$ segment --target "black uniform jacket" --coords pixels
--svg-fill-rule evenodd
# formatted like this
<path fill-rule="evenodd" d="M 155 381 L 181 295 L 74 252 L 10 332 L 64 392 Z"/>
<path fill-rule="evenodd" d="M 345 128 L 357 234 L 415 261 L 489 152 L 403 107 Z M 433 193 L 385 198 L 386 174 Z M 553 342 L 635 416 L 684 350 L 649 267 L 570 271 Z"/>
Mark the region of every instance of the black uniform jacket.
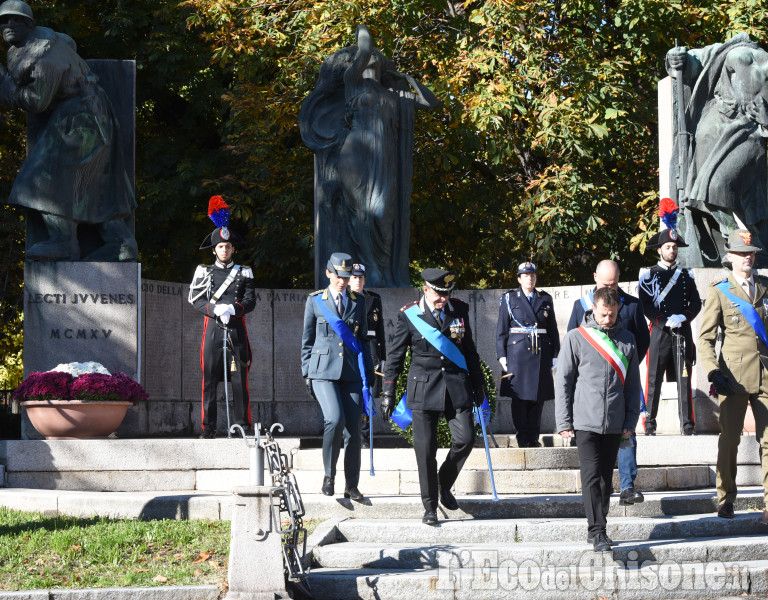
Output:
<path fill-rule="evenodd" d="M 400 309 L 393 340 L 390 346 L 384 374 L 383 391 L 394 394 L 398 377 L 402 371 L 407 348 L 412 350 L 407 389 L 407 405 L 409 409 L 444 411 L 447 393 L 455 409 L 471 408 L 473 404 L 473 389 L 483 385 L 483 375 L 469 321 L 469 304 L 452 298 L 444 309 L 443 324 L 440 331 L 457 346 L 465 357 L 469 373 L 459 367 L 428 342 L 403 312 L 416 303 L 412 302 Z M 427 307 L 423 296 L 418 304 L 424 314 L 418 317 L 435 329 L 439 325 Z"/>
<path fill-rule="evenodd" d="M 502 379 L 500 394 L 506 396 L 530 401 L 554 399 L 554 384 L 551 372 L 553 358 L 557 358 L 560 348 L 560 342 L 552 298 L 548 293 L 534 289 L 532 304 L 519 287 L 505 293 L 500 300 L 496 344 L 497 358 L 507 357 L 507 371 L 514 374 L 514 378 Z M 533 339 L 530 333 L 510 333 L 510 328 L 531 327 L 546 331 L 537 334 L 538 352 L 534 352 Z"/>
<path fill-rule="evenodd" d="M 255 283 L 253 278 L 252 271 L 249 267 L 241 267 L 233 280 L 215 303 L 212 298 L 229 275 L 235 263 L 230 263 L 226 267 L 222 267 L 217 263 L 213 265 L 199 265 L 196 270 L 190 290 L 190 300 L 196 310 L 211 318 L 215 318 L 214 307 L 218 304 L 230 304 L 234 307 L 235 315 L 230 319 L 237 319 L 252 311 L 256 306 L 255 291 Z"/>
<path fill-rule="evenodd" d="M 690 270 L 683 268 L 676 282 L 657 307 L 655 301 L 667 285 L 677 269 L 677 264 L 671 267 L 661 264 L 656 264 L 648 270 L 641 271 L 639 283 L 639 298 L 642 304 L 644 313 L 652 327 L 665 327 L 667 318 L 674 314 L 682 314 L 687 318 L 680 329 L 688 342 L 692 341 L 691 322 L 701 312 L 702 305 L 701 298 Z"/>
<path fill-rule="evenodd" d="M 386 359 L 386 343 L 381 296 L 374 292 L 363 290 L 363 295 L 365 299 L 365 308 L 367 319 L 367 337 L 370 343 L 371 355 L 374 365 L 377 365 Z"/>

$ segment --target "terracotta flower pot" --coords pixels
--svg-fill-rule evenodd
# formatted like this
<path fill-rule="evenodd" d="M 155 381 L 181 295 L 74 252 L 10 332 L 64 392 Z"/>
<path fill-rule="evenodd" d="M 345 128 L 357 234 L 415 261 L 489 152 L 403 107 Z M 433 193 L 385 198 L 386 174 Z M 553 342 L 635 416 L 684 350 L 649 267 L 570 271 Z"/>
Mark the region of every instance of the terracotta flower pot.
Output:
<path fill-rule="evenodd" d="M 128 408 L 133 404 L 128 401 L 110 401 L 106 402 L 67 400 L 43 400 L 39 401 L 27 401 L 20 403 L 26 410 L 31 423 L 39 433 L 49 439 L 103 439 L 116 430 L 123 420 Z"/>

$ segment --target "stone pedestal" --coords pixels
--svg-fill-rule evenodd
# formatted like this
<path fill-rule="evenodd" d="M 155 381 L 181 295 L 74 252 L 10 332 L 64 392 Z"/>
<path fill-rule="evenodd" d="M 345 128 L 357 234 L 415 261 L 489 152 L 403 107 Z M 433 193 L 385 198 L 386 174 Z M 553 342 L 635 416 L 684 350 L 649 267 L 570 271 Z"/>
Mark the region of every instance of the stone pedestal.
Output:
<path fill-rule="evenodd" d="M 25 265 L 24 306 L 24 378 L 33 372 L 47 371 L 62 363 L 95 361 L 101 363 L 112 373 L 120 371 L 139 381 L 140 369 L 139 343 L 140 325 L 139 313 L 140 303 L 139 286 L 141 266 L 135 263 L 93 262 L 39 262 L 27 261 Z M 24 416 L 22 422 L 22 434 L 31 436 L 35 433 Z"/>
<path fill-rule="evenodd" d="M 285 580 L 279 523 L 273 523 L 269 495 L 271 486 L 250 486 L 234 488 L 231 527 L 231 539 L 229 561 L 229 591 L 226 600 L 271 600 L 289 597 L 285 588 Z"/>

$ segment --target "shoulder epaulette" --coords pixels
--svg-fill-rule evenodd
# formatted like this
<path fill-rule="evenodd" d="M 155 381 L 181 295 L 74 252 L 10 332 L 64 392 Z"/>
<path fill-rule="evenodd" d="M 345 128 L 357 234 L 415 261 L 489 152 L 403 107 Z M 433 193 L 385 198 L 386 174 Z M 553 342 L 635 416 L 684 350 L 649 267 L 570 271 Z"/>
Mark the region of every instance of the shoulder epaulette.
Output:
<path fill-rule="evenodd" d="M 352 300 L 355 300 L 356 298 L 355 294 L 352 290 L 348 290 L 349 295 Z"/>
<path fill-rule="evenodd" d="M 419 302 L 417 301 L 412 301 L 410 302 L 402 307 L 401 307 L 400 311 L 403 312 L 412 306 L 417 304 Z"/>
<path fill-rule="evenodd" d="M 683 270 L 685 271 L 690 279 L 695 279 L 693 269 L 689 268 L 684 268 Z"/>
<path fill-rule="evenodd" d="M 641 268 L 639 272 L 638 277 L 639 280 L 643 280 L 647 278 L 651 275 L 651 267 L 647 267 L 645 268 Z"/>
<path fill-rule="evenodd" d="M 253 278 L 253 273 L 251 267 L 245 266 L 241 266 L 240 271 L 239 269 L 240 275 L 241 273 L 243 277 L 252 278 Z"/>
<path fill-rule="evenodd" d="M 552 297 L 549 293 L 545 291 L 537 290 L 542 297 L 547 297 L 551 298 Z"/>
<path fill-rule="evenodd" d="M 722 282 L 727 280 L 729 278 L 726 276 L 724 277 L 722 277 L 715 280 L 709 285 L 714 286 L 715 286 Z"/>
<path fill-rule="evenodd" d="M 314 296 L 323 292 L 325 290 L 321 289 L 316 291 L 315 291 L 309 294 L 309 296 Z"/>
<path fill-rule="evenodd" d="M 455 304 L 468 306 L 468 303 L 460 299 L 451 297 L 450 300 L 451 303 Z"/>

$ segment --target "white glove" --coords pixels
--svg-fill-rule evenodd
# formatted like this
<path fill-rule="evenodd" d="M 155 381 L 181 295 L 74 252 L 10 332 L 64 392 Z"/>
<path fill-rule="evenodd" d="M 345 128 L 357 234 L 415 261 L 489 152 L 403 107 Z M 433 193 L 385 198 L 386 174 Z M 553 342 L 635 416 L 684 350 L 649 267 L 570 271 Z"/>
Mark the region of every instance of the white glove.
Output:
<path fill-rule="evenodd" d="M 221 315 L 220 314 L 219 318 L 222 323 L 222 324 L 227 325 L 230 319 L 230 315 L 227 313 L 225 313 Z"/>
<path fill-rule="evenodd" d="M 552 361 L 552 368 L 554 369 L 556 367 L 557 363 L 557 358 L 553 358 Z"/>
<path fill-rule="evenodd" d="M 502 367 L 503 371 L 507 372 L 507 361 L 506 357 L 502 357 L 498 359 L 498 360 Z"/>
<path fill-rule="evenodd" d="M 228 314 L 234 316 L 235 314 L 235 310 L 233 306 L 234 305 L 229 304 L 227 305 L 225 305 L 227 310 Z"/>
<path fill-rule="evenodd" d="M 681 314 L 676 314 L 674 315 L 670 315 L 667 319 L 667 326 L 672 329 L 675 329 L 680 327 L 682 323 L 686 320 L 685 316 Z"/>
<path fill-rule="evenodd" d="M 228 312 L 228 306 L 230 305 L 216 304 L 214 307 L 214 312 L 215 316 L 219 317 L 224 314 Z"/>

